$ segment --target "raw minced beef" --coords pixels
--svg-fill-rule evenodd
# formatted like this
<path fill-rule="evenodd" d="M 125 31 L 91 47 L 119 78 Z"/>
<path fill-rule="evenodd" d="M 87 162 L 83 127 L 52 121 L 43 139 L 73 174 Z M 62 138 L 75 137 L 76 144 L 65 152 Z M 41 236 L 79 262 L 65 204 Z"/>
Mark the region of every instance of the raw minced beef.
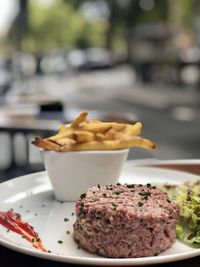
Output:
<path fill-rule="evenodd" d="M 74 238 L 79 244 L 83 248 L 92 253 L 96 253 L 105 257 L 120 258 L 143 257 L 156 255 L 172 246 L 176 239 L 176 235 L 175 230 L 177 221 L 179 214 L 179 207 L 176 203 L 171 203 L 165 193 L 149 184 L 145 185 L 124 185 L 118 184 L 109 186 L 100 186 L 89 188 L 87 192 L 82 194 L 76 204 L 76 214 L 77 218 L 74 227 Z"/>

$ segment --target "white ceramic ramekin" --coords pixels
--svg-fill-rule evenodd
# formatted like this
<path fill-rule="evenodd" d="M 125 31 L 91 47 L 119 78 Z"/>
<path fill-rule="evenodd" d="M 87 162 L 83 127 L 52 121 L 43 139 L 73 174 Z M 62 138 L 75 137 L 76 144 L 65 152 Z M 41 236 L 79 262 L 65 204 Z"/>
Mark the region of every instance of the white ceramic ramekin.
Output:
<path fill-rule="evenodd" d="M 86 191 L 89 187 L 98 185 L 108 185 L 112 184 L 117 183 L 122 169 L 123 164 L 128 156 L 129 149 L 124 149 L 122 150 L 100 151 L 88 151 L 66 152 L 43 151 L 45 167 L 51 182 L 53 189 L 54 194 L 57 200 L 62 201 L 76 201 L 80 195 Z"/>

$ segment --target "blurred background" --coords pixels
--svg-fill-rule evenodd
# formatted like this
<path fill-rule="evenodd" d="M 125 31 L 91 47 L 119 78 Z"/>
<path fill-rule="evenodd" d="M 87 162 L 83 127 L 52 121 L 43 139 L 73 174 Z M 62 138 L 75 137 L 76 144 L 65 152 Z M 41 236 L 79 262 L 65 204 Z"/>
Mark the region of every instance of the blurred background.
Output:
<path fill-rule="evenodd" d="M 55 132 L 61 123 L 67 123 L 82 110 L 90 110 L 90 118 L 130 122 L 142 121 L 144 125 L 143 136 L 150 138 L 156 142 L 157 146 L 156 152 L 139 149 L 132 149 L 128 158 L 133 159 L 155 158 L 160 159 L 199 158 L 200 152 L 200 21 L 200 1 L 196 0 L 47 0 L 1 0 L 0 15 L 0 149 L 0 181 L 30 172 L 43 170 L 42 160 L 39 152 L 30 145 L 30 141 L 35 135 L 46 136 Z"/>

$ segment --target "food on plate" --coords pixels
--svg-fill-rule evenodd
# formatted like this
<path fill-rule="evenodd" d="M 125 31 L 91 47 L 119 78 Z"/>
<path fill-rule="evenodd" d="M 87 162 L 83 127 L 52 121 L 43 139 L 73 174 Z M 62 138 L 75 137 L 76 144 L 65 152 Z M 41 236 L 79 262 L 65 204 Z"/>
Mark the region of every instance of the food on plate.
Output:
<path fill-rule="evenodd" d="M 107 186 L 98 186 L 89 188 L 87 192 L 82 194 L 76 203 L 76 214 L 77 218 L 74 227 L 74 239 L 78 242 L 79 246 L 92 253 L 96 253 L 105 257 L 118 258 L 126 258 L 141 257 L 157 255 L 161 252 L 171 247 L 174 243 L 176 239 L 176 225 L 179 215 L 179 206 L 169 200 L 167 194 L 149 184 L 143 185 L 125 184 L 123 185 L 119 184 Z"/>
<path fill-rule="evenodd" d="M 169 198 L 176 202 L 180 207 L 180 218 L 177 225 L 176 230 L 177 236 L 180 240 L 189 245 L 195 246 L 200 248 L 200 180 L 192 180 L 182 184 L 176 185 L 172 185 L 166 184 L 161 187 L 163 191 L 167 192 Z"/>
<path fill-rule="evenodd" d="M 139 136 L 141 132 L 142 128 L 141 122 L 137 122 L 133 125 L 129 124 L 125 124 L 113 122 L 104 122 L 97 120 L 91 120 L 87 119 L 88 112 L 82 112 L 70 123 L 72 124 L 62 125 L 58 131 L 58 133 L 52 136 L 45 138 L 37 137 L 31 142 L 36 146 L 45 150 L 63 152 L 72 151 L 95 150 L 110 150 L 123 149 L 137 146 L 151 149 L 155 148 L 155 144 L 151 141 L 143 138 Z"/>
<path fill-rule="evenodd" d="M 7 211 L 0 211 L 0 225 L 5 226 L 3 227 L 7 228 L 7 232 L 11 232 L 10 231 L 22 236 L 22 238 L 23 238 L 32 244 L 33 247 L 44 252 L 50 252 L 46 250 L 38 234 L 30 224 L 22 219 L 20 214 L 13 211 L 13 209 L 11 209 Z"/>

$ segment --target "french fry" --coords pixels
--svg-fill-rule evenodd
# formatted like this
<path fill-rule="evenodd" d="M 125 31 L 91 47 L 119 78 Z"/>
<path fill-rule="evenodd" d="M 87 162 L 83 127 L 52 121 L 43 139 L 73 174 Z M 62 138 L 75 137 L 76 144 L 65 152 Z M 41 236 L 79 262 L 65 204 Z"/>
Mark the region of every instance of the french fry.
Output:
<path fill-rule="evenodd" d="M 104 143 L 109 145 L 113 145 L 117 147 L 117 149 L 120 149 L 132 147 L 141 147 L 149 149 L 151 149 L 155 148 L 155 144 L 151 141 L 147 139 L 141 138 L 143 137 L 139 137 L 135 136 L 137 137 L 130 137 L 129 139 L 125 139 L 113 140 L 107 140 L 103 141 Z"/>
<path fill-rule="evenodd" d="M 55 142 L 61 139 L 66 138 L 72 139 L 73 135 L 73 131 L 71 130 L 72 131 L 68 131 L 60 133 L 60 132 L 57 134 L 53 136 L 51 136 L 45 139 L 47 139 L 51 141 L 55 141 Z"/>
<path fill-rule="evenodd" d="M 155 144 L 149 140 L 138 137 L 138 138 L 127 140 L 126 141 L 122 140 L 107 140 L 100 142 L 96 141 L 86 142 L 79 144 L 74 145 L 72 148 L 73 151 L 93 150 L 116 150 L 123 149 L 131 147 L 142 147 L 150 149 L 155 148 Z"/>
<path fill-rule="evenodd" d="M 95 133 L 103 133 L 108 130 L 112 128 L 112 125 L 103 123 L 86 123 L 82 124 L 80 128 L 78 129 L 82 131 L 87 131 Z"/>
<path fill-rule="evenodd" d="M 72 128 L 76 128 L 80 125 L 79 124 L 86 120 L 86 118 L 88 114 L 88 112 L 82 112 L 74 119 L 76 120 L 72 121 L 71 126 Z"/>
<path fill-rule="evenodd" d="M 74 134 L 74 139 L 79 143 L 86 142 L 94 140 L 95 136 L 94 133 L 85 131 L 75 131 Z"/>
<path fill-rule="evenodd" d="M 95 137 L 96 135 L 96 140 L 99 141 L 105 140 L 105 134 L 101 133 L 96 133 Z"/>
<path fill-rule="evenodd" d="M 117 131 L 121 131 L 127 127 L 125 126 L 127 125 L 113 122 L 102 122 L 96 121 L 94 122 L 88 122 L 90 123 L 85 122 L 81 123 L 79 129 L 85 131 L 90 131 L 96 133 L 105 133 L 103 132 L 107 131 L 112 128 Z"/>
<path fill-rule="evenodd" d="M 115 140 L 122 140 L 120 139 L 127 140 L 128 139 L 129 140 L 131 136 L 126 133 L 123 131 L 121 132 L 116 132 L 113 138 Z"/>
<path fill-rule="evenodd" d="M 142 138 L 142 140 L 140 146 L 141 147 L 151 149 L 155 149 L 156 148 L 156 144 L 153 142 L 151 140 Z"/>
<path fill-rule="evenodd" d="M 128 135 L 132 136 L 136 136 L 140 134 L 142 129 L 142 124 L 141 122 L 137 122 L 133 125 L 127 125 L 125 129 L 125 131 Z"/>
<path fill-rule="evenodd" d="M 96 139 L 97 141 L 110 140 L 115 139 L 116 131 L 111 128 L 112 129 L 110 129 L 104 133 L 96 133 Z"/>
<path fill-rule="evenodd" d="M 75 140 L 68 138 L 65 137 L 63 138 L 58 139 L 55 141 L 54 142 L 61 146 L 63 146 L 67 145 L 68 146 L 73 145 L 77 142 Z M 50 139 L 45 139 L 51 141 L 51 139 L 49 140 Z"/>
<path fill-rule="evenodd" d="M 71 124 L 65 124 L 63 125 L 59 128 L 58 133 L 62 134 L 63 133 L 67 133 L 65 134 L 73 132 L 73 130 L 70 125 Z"/>
<path fill-rule="evenodd" d="M 70 125 L 61 125 L 58 131 L 59 133 L 63 133 L 69 131 L 71 131 Z"/>
<path fill-rule="evenodd" d="M 116 134 L 116 130 L 115 130 L 112 128 L 106 132 L 104 136 L 105 138 L 105 140 L 110 140 L 114 139 L 114 138 Z"/>
<path fill-rule="evenodd" d="M 113 123 L 112 126 L 113 130 L 118 131 L 123 131 L 126 127 L 126 125 L 124 124 Z"/>
<path fill-rule="evenodd" d="M 93 122 L 98 123 L 102 123 L 102 121 L 98 120 L 88 120 L 88 123 L 95 123 Z"/>
<path fill-rule="evenodd" d="M 72 149 L 72 151 L 76 151 L 93 150 L 109 150 L 118 149 L 112 145 L 97 141 L 89 141 L 91 142 L 86 142 L 74 145 Z"/>
<path fill-rule="evenodd" d="M 151 141 L 143 138 L 139 136 L 141 132 L 142 128 L 142 123 L 138 122 L 133 125 L 113 122 L 104 122 L 97 120 L 88 120 L 87 118 L 88 112 L 81 112 L 75 119 L 71 124 L 62 125 L 59 129 L 57 134 L 44 139 L 36 137 L 32 144 L 45 150 L 50 150 L 64 152 L 70 151 L 97 150 L 110 150 L 123 149 L 131 147 L 141 147 L 151 149 L 155 148 L 155 144 Z"/>
<path fill-rule="evenodd" d="M 57 144 L 53 142 L 43 139 L 40 137 L 36 137 L 34 141 L 32 141 L 32 144 L 36 145 L 36 146 L 45 150 L 51 150 L 58 151 L 60 150 L 60 146 Z"/>

